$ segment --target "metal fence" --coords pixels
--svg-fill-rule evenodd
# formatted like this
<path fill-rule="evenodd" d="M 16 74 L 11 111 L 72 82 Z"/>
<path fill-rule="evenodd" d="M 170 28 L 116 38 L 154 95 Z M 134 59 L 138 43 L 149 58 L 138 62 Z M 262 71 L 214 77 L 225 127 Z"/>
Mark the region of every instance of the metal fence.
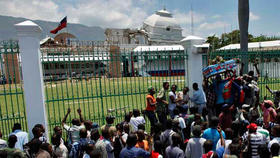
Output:
<path fill-rule="evenodd" d="M 258 83 L 260 90 L 260 95 L 262 100 L 266 95 L 271 100 L 272 96 L 265 87 L 267 84 L 271 89 L 275 90 L 279 90 L 280 88 L 280 56 L 280 50 L 276 50 L 274 49 L 272 50 L 265 50 L 257 51 L 259 50 L 250 51 L 246 53 L 238 51 L 239 50 L 233 51 L 223 51 L 211 52 L 208 59 L 208 63 L 212 63 L 211 62 L 221 56 L 224 60 L 235 59 L 239 62 L 238 63 L 237 73 L 239 73 L 241 66 L 241 61 L 247 61 L 248 63 L 248 71 L 254 71 L 255 76 L 257 73 L 256 68 L 255 70 L 254 64 L 256 63 L 258 68 L 260 72 L 260 76 L 258 79 Z"/>
<path fill-rule="evenodd" d="M 21 123 L 23 130 L 27 130 L 26 117 L 24 100 L 23 93 L 23 87 L 21 79 L 21 75 L 19 51 L 18 43 L 13 41 L 1 41 L 0 44 L 0 129 L 2 133 L 4 138 L 7 138 L 12 129 L 14 123 Z"/>
<path fill-rule="evenodd" d="M 125 113 L 129 112 L 136 108 L 141 110 L 145 108 L 147 91 L 148 87 L 153 86 L 157 91 L 161 89 L 163 81 L 167 81 L 178 86 L 178 90 L 182 90 L 185 85 L 185 67 L 187 56 L 183 50 L 175 50 L 163 51 L 153 50 L 135 52 L 130 49 L 121 49 L 115 46 L 106 47 L 98 46 L 92 46 L 88 47 L 61 48 L 41 50 L 43 55 L 42 60 L 45 83 L 47 111 L 49 120 L 50 129 L 59 124 L 65 115 L 68 107 L 75 110 L 80 107 L 86 120 L 91 120 L 100 124 L 104 124 L 106 115 L 111 115 L 116 116 L 116 122 L 123 120 Z M 68 121 L 75 117 L 78 117 L 77 112 L 72 112 Z"/>
<path fill-rule="evenodd" d="M 120 122 L 123 118 L 124 114 L 135 108 L 140 109 L 144 109 L 146 105 L 146 96 L 148 87 L 153 86 L 157 92 L 161 89 L 163 81 L 167 81 L 178 86 L 179 91 L 183 89 L 187 82 L 186 74 L 187 54 L 182 50 L 148 50 L 134 51 L 130 49 L 121 49 L 115 46 L 93 45 L 88 46 L 80 45 L 71 47 L 41 48 L 41 57 L 45 87 L 45 96 L 48 121 L 50 131 L 55 126 L 59 125 L 66 113 L 68 108 L 72 109 L 68 122 L 73 118 L 79 117 L 76 111 L 80 107 L 85 119 L 101 124 L 105 124 L 105 115 L 111 115 L 116 116 L 116 122 Z M 0 44 L 0 129 L 6 139 L 11 130 L 14 123 L 19 121 L 22 125 L 24 130 L 27 130 L 25 109 L 22 84 L 21 63 L 18 44 L 14 41 L 2 41 Z M 258 81 L 260 86 L 262 99 L 265 96 L 272 97 L 265 88 L 266 84 L 272 89 L 279 90 L 280 76 L 280 50 L 272 50 L 270 51 L 256 51 L 245 54 L 237 51 L 215 52 L 203 56 L 203 64 L 206 66 L 209 62 L 217 56 L 221 56 L 226 60 L 234 58 L 240 58 L 247 57 L 249 62 L 249 70 L 254 70 L 253 63 L 258 61 L 258 66 L 260 70 L 261 76 Z"/>

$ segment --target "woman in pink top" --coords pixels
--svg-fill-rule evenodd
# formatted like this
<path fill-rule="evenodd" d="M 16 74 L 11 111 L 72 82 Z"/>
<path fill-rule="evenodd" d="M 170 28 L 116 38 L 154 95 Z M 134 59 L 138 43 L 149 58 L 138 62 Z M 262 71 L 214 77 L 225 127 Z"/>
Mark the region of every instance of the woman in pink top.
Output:
<path fill-rule="evenodd" d="M 262 111 L 263 111 L 263 118 L 264 124 L 266 128 L 269 126 L 269 122 L 274 122 L 277 114 L 274 108 L 273 107 L 273 102 L 270 100 L 265 100 L 261 105 L 260 103 L 261 107 Z"/>

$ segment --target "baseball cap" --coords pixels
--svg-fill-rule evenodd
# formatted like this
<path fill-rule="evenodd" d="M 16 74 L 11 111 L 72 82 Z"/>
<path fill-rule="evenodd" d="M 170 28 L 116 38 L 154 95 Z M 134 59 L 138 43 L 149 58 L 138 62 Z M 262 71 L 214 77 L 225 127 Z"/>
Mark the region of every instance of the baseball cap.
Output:
<path fill-rule="evenodd" d="M 253 130 L 257 130 L 257 125 L 255 123 L 251 123 L 251 124 L 247 126 L 247 129 Z"/>

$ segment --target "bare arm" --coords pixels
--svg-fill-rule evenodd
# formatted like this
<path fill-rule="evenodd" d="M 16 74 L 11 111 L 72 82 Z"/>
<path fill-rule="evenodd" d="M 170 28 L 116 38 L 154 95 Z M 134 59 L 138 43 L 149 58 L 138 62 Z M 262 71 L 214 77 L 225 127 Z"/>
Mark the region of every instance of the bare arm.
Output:
<path fill-rule="evenodd" d="M 258 77 L 260 77 L 260 72 L 257 66 L 257 63 L 254 63 L 254 66 L 256 70 Z"/>
<path fill-rule="evenodd" d="M 78 112 L 81 123 L 85 122 L 84 121 L 84 120 L 81 113 L 81 109 L 79 109 L 81 108 L 77 109 L 77 113 Z"/>
<path fill-rule="evenodd" d="M 271 93 L 273 93 L 271 89 L 266 85 L 266 89 Z"/>
<path fill-rule="evenodd" d="M 65 123 L 68 116 L 71 111 L 71 110 L 72 109 L 68 108 L 67 112 L 61 123 L 62 125 L 62 127 Z"/>
<path fill-rule="evenodd" d="M 222 130 L 220 126 L 218 126 L 217 129 L 220 135 L 221 145 L 221 146 L 225 148 L 225 141 L 223 137 Z"/>
<path fill-rule="evenodd" d="M 151 98 L 149 98 L 147 99 L 149 103 L 151 106 L 155 106 L 156 104 L 155 102 L 154 104 Z"/>

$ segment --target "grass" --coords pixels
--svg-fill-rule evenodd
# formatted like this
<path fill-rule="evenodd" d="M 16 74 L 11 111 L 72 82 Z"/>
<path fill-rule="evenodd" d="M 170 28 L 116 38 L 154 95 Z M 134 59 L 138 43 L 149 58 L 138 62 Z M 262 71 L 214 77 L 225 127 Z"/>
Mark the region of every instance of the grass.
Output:
<path fill-rule="evenodd" d="M 115 109 L 115 111 L 110 113 L 112 115 L 116 116 L 116 122 L 120 122 L 122 120 L 125 113 L 135 108 L 144 109 L 146 104 L 145 99 L 148 87 L 153 86 L 157 91 L 161 89 L 162 82 L 167 81 L 178 86 L 178 90 L 181 90 L 185 84 L 185 76 L 174 76 L 172 77 L 134 77 L 112 78 L 94 78 L 86 80 L 66 80 L 49 82 L 45 82 L 45 95 L 47 115 L 49 122 L 49 129 L 53 129 L 54 126 L 59 125 L 65 114 L 68 108 L 72 109 L 71 113 L 67 121 L 70 122 L 71 119 L 78 117 L 76 110 L 80 108 L 85 119 L 91 120 L 100 124 L 104 123 L 104 117 L 109 114 L 108 110 L 111 109 Z M 0 98 L 1 102 L 0 109 L 0 129 L 3 133 L 5 139 L 11 131 L 12 126 L 16 122 L 21 122 L 24 130 L 26 130 L 25 109 L 22 84 L 9 84 L 0 86 Z"/>

